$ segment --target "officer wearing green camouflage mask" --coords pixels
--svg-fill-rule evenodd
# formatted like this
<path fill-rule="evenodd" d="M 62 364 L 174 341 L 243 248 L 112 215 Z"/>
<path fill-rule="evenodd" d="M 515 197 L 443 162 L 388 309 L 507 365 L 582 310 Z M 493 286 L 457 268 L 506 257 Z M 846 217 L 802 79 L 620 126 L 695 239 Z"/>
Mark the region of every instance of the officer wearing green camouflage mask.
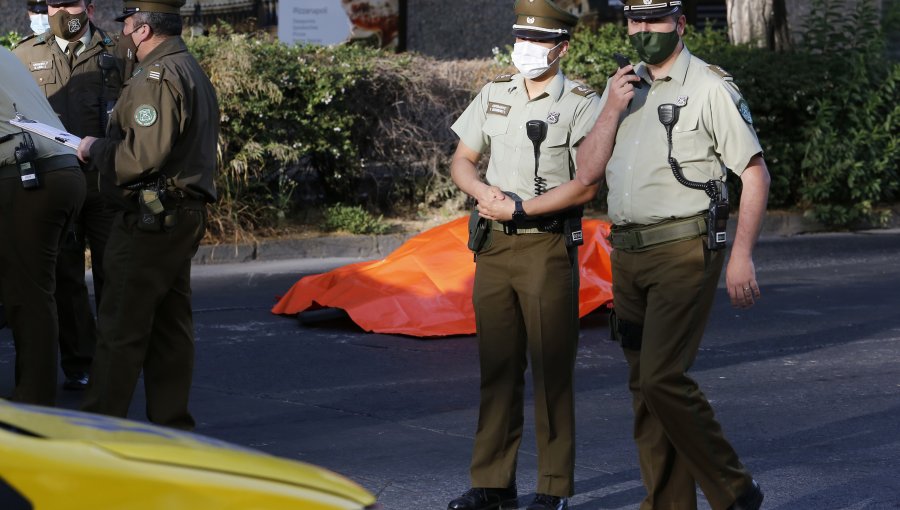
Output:
<path fill-rule="evenodd" d="M 579 178 L 584 186 L 606 178 L 612 231 L 610 236 L 614 305 L 610 333 L 620 343 L 630 368 L 629 383 L 635 416 L 634 433 L 646 495 L 640 509 L 697 509 L 696 486 L 700 487 L 713 510 L 757 510 L 764 495 L 727 439 L 699 385 L 687 373 L 697 354 L 713 303 L 728 244 L 731 248 L 724 282 L 733 307 L 750 308 L 761 296 L 752 255 L 765 212 L 770 178 L 747 103 L 729 73 L 692 55 L 682 41 L 686 22 L 679 0 L 625 0 L 624 7 L 630 41 L 641 62 L 623 67 L 606 83 L 600 117 L 578 152 Z M 736 233 L 732 242 L 724 227 L 730 205 L 724 184 L 728 168 L 741 179 L 742 191 Z"/>

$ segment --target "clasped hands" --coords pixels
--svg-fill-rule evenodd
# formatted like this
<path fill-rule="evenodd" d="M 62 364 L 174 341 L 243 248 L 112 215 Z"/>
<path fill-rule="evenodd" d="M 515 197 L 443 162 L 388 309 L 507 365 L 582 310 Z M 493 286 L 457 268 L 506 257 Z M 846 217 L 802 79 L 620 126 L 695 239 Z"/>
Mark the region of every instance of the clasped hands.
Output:
<path fill-rule="evenodd" d="M 514 201 L 504 194 L 502 190 L 495 186 L 484 185 L 474 198 L 477 200 L 477 208 L 480 216 L 487 219 L 504 222 L 512 220 L 512 215 L 515 209 Z"/>

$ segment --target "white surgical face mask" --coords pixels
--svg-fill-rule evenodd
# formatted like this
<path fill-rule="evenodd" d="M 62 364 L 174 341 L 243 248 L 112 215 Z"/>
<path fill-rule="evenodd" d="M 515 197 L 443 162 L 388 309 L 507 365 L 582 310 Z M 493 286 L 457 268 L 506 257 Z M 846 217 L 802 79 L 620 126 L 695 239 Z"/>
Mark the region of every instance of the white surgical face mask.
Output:
<path fill-rule="evenodd" d="M 50 29 L 49 18 L 48 14 L 29 14 L 30 20 L 30 26 L 33 33 L 38 34 L 42 34 Z"/>
<path fill-rule="evenodd" d="M 559 57 L 550 62 L 547 61 L 550 52 L 557 48 L 559 44 L 552 48 L 548 48 L 528 41 L 523 41 L 514 43 L 514 49 L 511 56 L 515 66 L 524 77 L 528 79 L 535 79 L 543 75 L 551 67 L 555 64 Z"/>

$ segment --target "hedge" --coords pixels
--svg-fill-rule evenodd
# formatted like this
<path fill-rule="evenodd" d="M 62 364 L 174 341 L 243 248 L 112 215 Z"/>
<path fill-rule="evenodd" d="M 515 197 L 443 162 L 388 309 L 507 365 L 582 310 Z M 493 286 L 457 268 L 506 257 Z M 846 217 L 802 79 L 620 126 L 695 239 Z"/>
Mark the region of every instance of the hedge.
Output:
<path fill-rule="evenodd" d="M 222 26 L 207 37 L 188 38 L 188 44 L 209 75 L 218 92 L 222 111 L 219 188 L 223 199 L 213 214 L 212 230 L 217 237 L 269 232 L 293 221 L 319 222 L 316 212 L 330 205 L 362 206 L 378 213 L 407 216 L 443 209 L 456 214 L 467 201 L 450 182 L 447 168 L 456 140 L 449 127 L 479 89 L 493 75 L 509 70 L 509 48 L 496 50 L 495 60 L 441 61 L 415 54 L 393 54 L 357 46 L 286 46 L 263 34 L 237 34 Z M 684 41 L 693 54 L 729 70 L 749 103 L 772 177 L 770 207 L 802 209 L 818 220 L 838 228 L 885 222 L 898 194 L 900 157 L 900 104 L 897 100 L 900 64 L 887 58 L 882 30 L 872 24 L 864 1 L 850 17 L 839 11 L 840 0 L 819 0 L 801 46 L 783 53 L 729 44 L 721 32 L 689 30 Z M 627 42 L 624 26 L 609 25 L 575 33 L 568 58 L 563 60 L 564 72 L 600 90 L 616 66 L 610 55 L 619 51 L 637 60 Z"/>

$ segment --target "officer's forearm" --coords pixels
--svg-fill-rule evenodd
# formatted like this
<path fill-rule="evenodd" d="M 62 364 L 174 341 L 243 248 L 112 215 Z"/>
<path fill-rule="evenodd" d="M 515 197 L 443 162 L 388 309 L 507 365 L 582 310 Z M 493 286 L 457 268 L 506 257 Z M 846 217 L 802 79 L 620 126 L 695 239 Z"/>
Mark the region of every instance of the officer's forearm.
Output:
<path fill-rule="evenodd" d="M 599 188 L 599 183 L 586 185 L 576 178 L 552 189 L 546 193 L 523 202 L 523 208 L 528 216 L 537 216 L 557 213 L 567 209 L 585 204 L 595 197 Z"/>
<path fill-rule="evenodd" d="M 761 229 L 766 210 L 770 178 L 765 162 L 761 156 L 757 155 L 752 158 L 748 166 L 741 175 L 742 187 L 741 202 L 735 239 L 732 249 L 732 256 L 751 257 Z"/>
<path fill-rule="evenodd" d="M 601 112 L 594 126 L 579 147 L 576 158 L 578 170 L 576 177 L 583 185 L 588 186 L 600 183 L 604 177 L 606 168 L 612 153 L 618 128 L 619 115 L 607 104 Z"/>

